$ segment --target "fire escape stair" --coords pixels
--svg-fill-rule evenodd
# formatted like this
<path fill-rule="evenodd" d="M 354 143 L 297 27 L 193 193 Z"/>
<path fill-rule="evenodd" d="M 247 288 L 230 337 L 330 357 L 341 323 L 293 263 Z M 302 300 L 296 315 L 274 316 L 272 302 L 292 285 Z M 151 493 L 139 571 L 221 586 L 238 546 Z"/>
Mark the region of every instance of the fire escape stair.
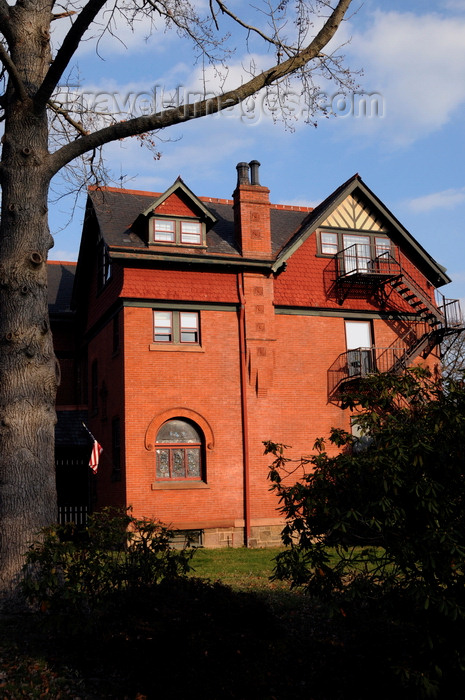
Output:
<path fill-rule="evenodd" d="M 402 272 L 395 278 L 388 281 L 388 283 L 412 309 L 416 314 L 420 315 L 430 329 L 417 338 L 405 351 L 401 357 L 397 359 L 390 371 L 395 373 L 404 369 L 412 363 L 422 353 L 426 356 L 443 339 L 446 329 L 446 317 L 442 312 L 428 297 L 422 288 L 406 273 Z"/>
<path fill-rule="evenodd" d="M 350 372 L 349 352 L 342 353 L 328 370 L 328 384 L 330 396 L 336 395 L 341 388 L 363 376 L 367 373 L 363 358 L 370 356 L 371 361 L 367 361 L 374 372 L 402 373 L 419 355 L 427 356 L 447 335 L 458 334 L 465 331 L 465 325 L 462 317 L 458 300 L 446 299 L 440 295 L 442 301 L 438 303 L 390 256 L 383 255 L 371 265 L 369 274 L 364 270 L 339 278 L 340 283 L 353 283 L 366 280 L 367 283 L 378 284 L 388 295 L 394 291 L 413 312 L 413 319 L 408 319 L 402 311 L 407 312 L 406 306 L 399 310 L 404 322 L 411 327 L 400 339 L 405 347 L 393 346 L 386 348 L 360 349 L 360 371 Z M 349 292 L 341 287 L 339 303 L 343 301 Z M 383 274 L 375 275 L 374 271 L 379 269 Z"/>
<path fill-rule="evenodd" d="M 445 316 L 437 306 L 429 299 L 424 291 L 404 272 L 388 282 L 388 283 L 403 299 L 412 309 L 415 313 L 421 315 L 426 322 L 433 328 L 445 324 Z"/>

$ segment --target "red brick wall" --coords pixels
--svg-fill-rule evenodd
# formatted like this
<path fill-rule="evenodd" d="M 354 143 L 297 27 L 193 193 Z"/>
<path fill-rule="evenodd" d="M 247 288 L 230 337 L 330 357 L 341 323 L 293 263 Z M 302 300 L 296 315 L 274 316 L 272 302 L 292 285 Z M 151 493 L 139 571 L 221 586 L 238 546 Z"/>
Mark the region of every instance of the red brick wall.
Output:
<path fill-rule="evenodd" d="M 94 357 L 99 357 L 100 381 L 105 381 L 109 390 L 107 420 L 98 415 L 90 421 L 94 432 L 111 457 L 111 416 L 121 411 L 127 467 L 125 488 L 111 479 L 111 465 L 104 454 L 98 478 L 100 499 L 115 503 L 121 500 L 134 507 L 135 515 L 158 518 L 181 528 L 195 525 L 206 528 L 241 521 L 244 514 L 242 434 L 238 316 L 237 311 L 201 310 L 202 350 L 153 350 L 153 309 L 130 306 L 120 312 L 124 323 L 124 369 L 121 354 L 106 361 L 111 355 L 112 328 L 109 323 L 91 343 L 89 349 L 89 368 Z M 344 317 L 286 314 L 275 314 L 273 305 L 274 279 L 251 273 L 244 276 L 247 386 L 248 442 L 250 473 L 250 514 L 252 521 L 278 518 L 276 496 L 270 492 L 267 477 L 270 458 L 263 455 L 263 441 L 270 439 L 290 446 L 288 455 L 296 460 L 310 453 L 316 437 L 327 437 L 331 427 L 350 429 L 350 414 L 328 399 L 328 369 L 337 357 L 346 350 Z M 152 489 L 155 478 L 155 451 L 148 448 L 147 432 L 157 415 L 170 410 L 180 416 L 192 417 L 198 414 L 213 429 L 214 449 L 207 449 L 207 488 Z M 397 328 L 380 319 L 373 319 L 375 342 L 388 346 L 398 337 Z"/>
<path fill-rule="evenodd" d="M 120 263 L 113 262 L 111 270 L 111 278 L 103 289 L 99 290 L 97 286 L 97 268 L 96 261 L 92 268 L 89 287 L 87 291 L 88 297 L 88 305 L 87 330 L 93 327 L 93 325 L 99 322 L 102 316 L 113 303 L 117 301 L 120 295 L 123 278 L 123 269 Z"/>
<path fill-rule="evenodd" d="M 262 258 L 271 257 L 270 209 L 269 194 L 268 188 L 257 185 L 239 185 L 234 193 L 234 213 L 236 225 L 236 233 L 243 257 L 257 257 Z"/>
<path fill-rule="evenodd" d="M 132 467 L 127 476 L 127 500 L 139 514 L 160 519 L 168 523 L 175 521 L 178 526 L 194 521 L 232 520 L 242 517 L 242 459 L 238 329 L 237 312 L 201 311 L 202 352 L 183 350 L 177 351 L 151 350 L 153 322 L 152 308 L 125 308 L 126 447 L 127 461 Z M 184 409 L 198 413 L 213 427 L 214 449 L 207 449 L 207 489 L 152 490 L 152 484 L 155 480 L 155 452 L 145 447 L 146 432 L 156 415 L 172 408 L 182 417 Z"/>

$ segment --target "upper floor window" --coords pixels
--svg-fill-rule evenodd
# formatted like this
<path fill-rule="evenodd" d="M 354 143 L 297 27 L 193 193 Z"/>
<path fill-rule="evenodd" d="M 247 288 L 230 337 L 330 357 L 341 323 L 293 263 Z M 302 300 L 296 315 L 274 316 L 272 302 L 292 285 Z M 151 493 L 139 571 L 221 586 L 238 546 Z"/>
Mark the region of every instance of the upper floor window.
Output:
<path fill-rule="evenodd" d="M 321 240 L 321 253 L 325 255 L 336 255 L 338 251 L 338 234 L 334 233 L 320 232 Z"/>
<path fill-rule="evenodd" d="M 166 219 L 152 218 L 152 236 L 154 242 L 179 244 L 193 246 L 199 246 L 203 244 L 204 240 L 204 229 L 203 225 L 200 221 L 192 220 Z"/>
<path fill-rule="evenodd" d="M 344 232 L 334 232 L 320 231 L 319 252 L 323 255 L 334 256 L 339 252 L 353 248 L 361 259 L 368 260 L 372 260 L 386 253 L 392 253 L 392 248 L 390 239 L 386 236 L 380 236 L 366 235 Z"/>
<path fill-rule="evenodd" d="M 172 310 L 174 311 L 154 310 L 154 341 L 157 343 L 173 343 L 200 344 L 199 312 L 182 311 Z"/>
<path fill-rule="evenodd" d="M 163 480 L 202 480 L 203 463 L 202 453 L 203 437 L 199 428 L 190 422 L 179 418 L 166 421 L 160 428 L 156 438 L 156 478 Z"/>
<path fill-rule="evenodd" d="M 109 280 L 111 276 L 111 263 L 109 254 L 108 249 L 103 240 L 100 240 L 98 244 L 97 251 L 97 275 L 98 289 L 101 290 Z"/>

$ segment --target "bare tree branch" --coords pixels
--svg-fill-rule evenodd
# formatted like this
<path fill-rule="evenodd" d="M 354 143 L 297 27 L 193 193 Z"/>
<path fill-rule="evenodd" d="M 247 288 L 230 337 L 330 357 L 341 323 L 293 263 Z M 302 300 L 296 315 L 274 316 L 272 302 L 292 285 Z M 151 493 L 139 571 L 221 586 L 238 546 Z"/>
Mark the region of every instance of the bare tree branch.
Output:
<path fill-rule="evenodd" d="M 320 52 L 334 35 L 352 0 L 340 0 L 321 29 L 307 47 L 285 61 L 274 66 L 251 78 L 248 82 L 213 99 L 207 99 L 149 115 L 118 122 L 89 134 L 63 146 L 50 156 L 49 165 L 53 174 L 76 157 L 112 141 L 154 130 L 163 129 L 176 124 L 219 112 L 224 109 L 233 107 L 266 87 L 277 83 L 284 78 L 293 74 L 314 59 L 320 57 Z"/>
<path fill-rule="evenodd" d="M 77 49 L 83 36 L 99 12 L 105 4 L 107 0 L 90 0 L 81 11 L 72 25 L 48 71 L 41 86 L 36 94 L 34 102 L 36 111 L 43 109 L 50 98 L 64 72 Z"/>
<path fill-rule="evenodd" d="M 62 13 L 54 14 L 52 16 L 52 21 L 59 19 L 65 18 L 76 14 L 76 11 L 67 11 Z"/>
<path fill-rule="evenodd" d="M 0 0 L 0 31 L 7 37 L 9 33 L 10 8 L 6 0 Z"/>
<path fill-rule="evenodd" d="M 49 100 L 48 105 L 55 114 L 59 115 L 79 133 L 83 136 L 87 136 L 88 132 L 84 129 L 83 125 L 72 118 L 68 110 L 67 110 L 62 107 L 56 102 L 52 100 Z"/>
<path fill-rule="evenodd" d="M 222 13 L 227 15 L 237 23 L 248 31 L 256 34 L 269 43 L 274 45 L 278 48 L 288 50 L 291 48 L 282 43 L 277 36 L 270 36 L 261 31 L 258 27 L 249 24 L 243 21 L 239 16 L 234 13 L 220 0 L 215 0 L 215 1 Z"/>
<path fill-rule="evenodd" d="M 10 56 L 5 49 L 2 43 L 0 41 L 0 60 L 5 68 L 18 95 L 18 98 L 22 101 L 26 100 L 28 96 L 27 95 L 24 84 L 18 71 L 17 70 L 15 65 Z"/>

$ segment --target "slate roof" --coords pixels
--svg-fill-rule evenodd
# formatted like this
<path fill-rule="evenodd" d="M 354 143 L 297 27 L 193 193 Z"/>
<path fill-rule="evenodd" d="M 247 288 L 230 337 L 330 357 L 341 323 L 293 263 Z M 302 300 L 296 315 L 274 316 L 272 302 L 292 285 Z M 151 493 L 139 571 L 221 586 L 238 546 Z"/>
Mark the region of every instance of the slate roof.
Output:
<path fill-rule="evenodd" d="M 270 204 L 272 254 L 275 259 L 273 269 L 278 269 L 283 263 L 348 195 L 356 191 L 382 216 L 398 241 L 436 287 L 451 282 L 443 267 L 437 263 L 365 184 L 356 173 L 341 185 L 314 209 Z M 109 248 L 127 249 L 131 254 L 139 252 L 147 253 L 149 249 L 138 233 L 138 217 L 162 194 L 110 188 L 99 190 L 90 190 L 89 195 L 101 234 Z M 201 253 L 207 255 L 240 258 L 240 252 L 234 240 L 234 225 L 233 204 L 231 200 L 218 200 L 199 196 L 200 200 L 217 220 L 207 233 L 207 250 Z M 167 192 L 175 187 L 175 183 Z"/>
<path fill-rule="evenodd" d="M 105 189 L 107 190 L 90 190 L 89 195 L 92 202 L 102 236 L 109 247 L 127 247 L 144 250 L 147 246 L 134 230 L 134 223 L 139 215 L 160 194 Z M 207 247 L 209 253 L 238 257 L 240 253 L 234 241 L 234 222 L 232 202 L 227 200 L 217 201 L 200 197 L 200 199 L 217 220 L 213 227 L 207 232 Z M 271 220 L 272 252 L 275 256 L 305 220 L 309 212 L 307 208 L 287 208 L 282 205 L 272 205 L 270 214 Z"/>
<path fill-rule="evenodd" d="M 49 312 L 53 314 L 69 312 L 76 268 L 77 263 L 71 262 L 61 262 L 49 261 L 47 265 L 48 283 L 48 298 Z"/>
<path fill-rule="evenodd" d="M 359 175 L 355 174 L 340 186 L 324 200 L 313 209 L 294 236 L 289 238 L 283 247 L 274 266 L 276 268 L 291 255 L 299 241 L 305 240 L 308 235 L 320 226 L 327 217 L 348 195 L 356 190 L 377 210 L 386 221 L 391 232 L 396 234 L 402 242 L 402 248 L 409 251 L 414 257 L 434 286 L 439 287 L 452 281 L 446 273 L 446 269 L 434 260 L 430 255 L 412 235 L 407 230 L 384 204 L 364 182 Z"/>

